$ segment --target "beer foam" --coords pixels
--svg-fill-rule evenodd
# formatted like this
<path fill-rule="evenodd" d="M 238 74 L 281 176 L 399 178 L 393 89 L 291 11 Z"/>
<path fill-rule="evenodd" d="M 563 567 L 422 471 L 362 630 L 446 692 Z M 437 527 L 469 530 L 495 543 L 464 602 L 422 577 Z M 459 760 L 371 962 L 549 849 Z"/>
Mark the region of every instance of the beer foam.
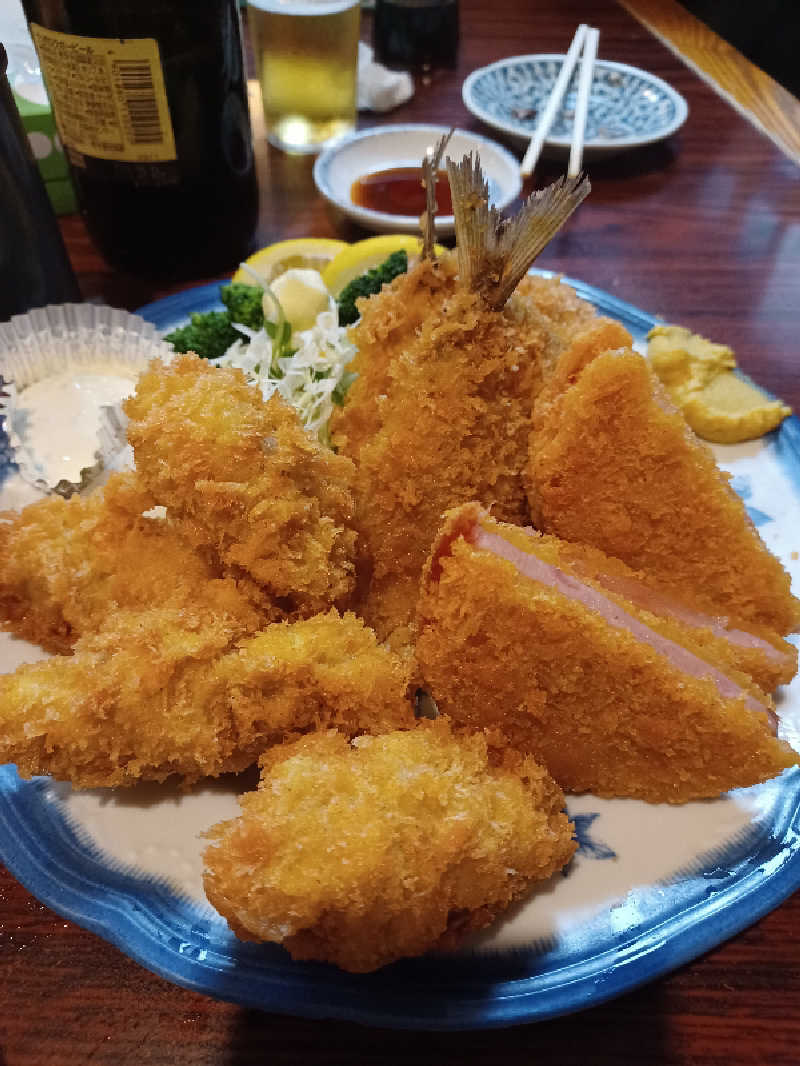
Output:
<path fill-rule="evenodd" d="M 248 0 L 248 6 L 265 12 L 295 16 L 327 16 L 337 14 L 358 5 L 358 0 Z"/>

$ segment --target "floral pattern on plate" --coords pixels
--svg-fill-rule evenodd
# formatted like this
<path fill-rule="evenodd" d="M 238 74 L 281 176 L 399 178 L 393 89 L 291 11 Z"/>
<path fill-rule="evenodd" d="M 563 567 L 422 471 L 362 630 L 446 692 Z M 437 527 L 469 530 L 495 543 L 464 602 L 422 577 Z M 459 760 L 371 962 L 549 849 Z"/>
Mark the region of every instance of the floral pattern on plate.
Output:
<path fill-rule="evenodd" d="M 679 129 L 689 113 L 685 99 L 658 77 L 624 64 L 598 60 L 594 68 L 585 137 L 585 155 L 608 153 L 663 139 Z M 560 72 L 564 57 L 559 55 L 540 55 L 506 59 L 475 71 L 466 80 L 463 87 L 463 102 L 472 113 L 495 128 L 520 139 L 529 140 Z M 545 143 L 550 148 L 568 148 L 571 140 L 579 72 L 579 65 L 575 70 Z"/>

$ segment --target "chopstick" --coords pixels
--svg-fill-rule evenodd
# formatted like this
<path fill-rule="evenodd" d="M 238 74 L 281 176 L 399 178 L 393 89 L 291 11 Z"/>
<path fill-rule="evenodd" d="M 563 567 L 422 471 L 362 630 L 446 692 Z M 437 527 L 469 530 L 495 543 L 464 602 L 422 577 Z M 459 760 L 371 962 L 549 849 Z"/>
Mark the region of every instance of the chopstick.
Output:
<path fill-rule="evenodd" d="M 546 105 L 539 119 L 521 164 L 521 173 L 525 178 L 532 174 L 542 150 L 547 135 L 560 106 L 576 64 L 590 32 L 594 35 L 594 55 L 596 55 L 599 32 L 582 23 L 578 26 Z M 586 105 L 588 110 L 588 89 L 586 95 Z M 593 68 L 594 56 L 589 67 Z M 592 84 L 589 78 L 589 89 Z M 581 142 L 584 135 L 581 131 Z"/>
<path fill-rule="evenodd" d="M 586 123 L 595 61 L 598 49 L 599 31 L 594 28 L 589 28 L 586 36 L 583 50 L 574 118 L 573 131 L 567 177 L 577 177 L 581 170 Z"/>
<path fill-rule="evenodd" d="M 540 117 L 521 165 L 521 174 L 527 177 L 532 173 L 542 149 L 544 141 L 560 105 L 579 55 L 582 51 L 588 28 L 587 24 L 580 24 L 576 31 L 546 105 Z"/>

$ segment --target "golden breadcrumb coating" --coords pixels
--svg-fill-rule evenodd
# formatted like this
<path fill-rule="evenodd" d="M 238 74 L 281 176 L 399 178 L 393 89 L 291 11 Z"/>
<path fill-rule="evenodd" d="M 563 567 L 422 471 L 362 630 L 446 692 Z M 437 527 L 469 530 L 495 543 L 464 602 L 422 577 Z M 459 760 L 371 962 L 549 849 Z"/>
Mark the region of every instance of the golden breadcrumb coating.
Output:
<path fill-rule="evenodd" d="M 563 538 L 592 545 L 642 571 L 677 596 L 710 613 L 724 613 L 785 634 L 800 626 L 800 603 L 791 595 L 789 575 L 763 544 L 742 503 L 719 470 L 710 449 L 695 438 L 681 415 L 674 409 L 646 361 L 631 350 L 597 354 L 583 367 L 565 377 L 557 372 L 539 396 L 534 411 L 530 465 L 531 507 L 536 525 Z"/>
<path fill-rule="evenodd" d="M 172 603 L 178 606 L 192 604 L 239 617 L 242 631 L 260 629 L 260 617 L 232 580 L 221 581 L 221 568 L 194 550 L 171 521 L 141 516 L 153 503 L 134 474 L 113 474 L 102 491 L 66 499 L 50 495 L 18 512 L 7 512 L 0 517 L 0 626 L 53 652 L 68 653 L 79 636 L 99 630 L 109 614 L 119 608 L 141 608 Z"/>
<path fill-rule="evenodd" d="M 778 685 L 787 684 L 795 677 L 798 665 L 798 649 L 769 628 L 743 620 L 716 617 L 696 612 L 674 595 L 667 594 L 643 571 L 634 571 L 619 560 L 589 546 L 549 538 L 536 543 L 550 546 L 553 563 L 566 565 L 582 579 L 589 579 L 609 597 L 621 603 L 652 628 L 679 643 L 685 643 L 688 637 L 692 647 L 706 658 L 728 669 L 749 675 L 763 692 L 772 692 Z"/>
<path fill-rule="evenodd" d="M 330 426 L 340 452 L 357 462 L 362 445 L 369 443 L 382 426 L 394 369 L 414 342 L 433 306 L 453 296 L 457 280 L 455 256 L 448 254 L 436 261 L 424 260 L 383 287 L 380 295 L 358 300 L 360 319 L 349 333 L 356 347 L 356 354 L 347 369 L 358 375 L 348 389 L 345 406 L 333 410 Z"/>
<path fill-rule="evenodd" d="M 577 318 L 595 314 L 557 281 L 539 281 L 533 290 L 551 294 L 548 316 L 539 313 L 527 287 L 501 311 L 487 311 L 479 296 L 458 284 L 453 257 L 447 256 L 435 264 L 426 259 L 359 306 L 362 317 L 351 333 L 359 352 L 351 367 L 358 373 L 343 409 L 332 419 L 332 435 L 338 450 L 356 461 L 355 491 L 369 583 L 359 608 L 382 640 L 403 631 L 413 620 L 420 572 L 443 510 L 467 499 L 479 499 L 508 521 L 527 522 L 528 512 L 523 475 L 526 468 L 531 405 L 541 380 L 542 366 L 564 340 L 555 334 L 559 290 L 571 294 L 562 302 L 587 308 Z"/>
<path fill-rule="evenodd" d="M 128 785 L 140 779 L 163 780 L 172 773 L 185 774 L 190 782 L 203 775 L 244 768 L 253 758 L 237 761 L 242 739 L 235 734 L 232 719 L 215 704 L 219 688 L 213 678 L 213 662 L 230 647 L 237 631 L 223 616 L 205 618 L 198 610 L 156 607 L 141 611 L 123 611 L 107 616 L 101 633 L 82 638 L 71 657 L 57 657 L 19 667 L 15 673 L 0 677 L 0 760 L 15 762 L 23 778 L 44 773 L 81 787 Z"/>
<path fill-rule="evenodd" d="M 620 324 L 598 315 L 594 306 L 578 296 L 571 286 L 557 278 L 548 278 L 529 274 L 522 279 L 506 306 L 506 312 L 544 324 L 547 339 L 542 355 L 545 380 L 556 364 L 562 352 L 572 344 L 586 329 L 598 324 L 611 324 L 628 339 L 618 342 L 631 344 L 631 337 Z"/>
<path fill-rule="evenodd" d="M 242 371 L 213 366 L 191 354 L 166 364 L 154 359 L 124 406 L 129 419 L 128 438 L 134 448 L 137 470 L 157 504 L 164 505 L 192 544 L 214 552 L 231 575 L 248 575 L 287 616 L 309 616 L 335 605 L 346 605 L 354 585 L 355 532 L 353 528 L 352 463 L 320 446 L 304 430 L 297 415 L 276 393 L 266 404 L 257 388 L 248 385 Z"/>
<path fill-rule="evenodd" d="M 772 733 L 771 704 L 747 676 L 713 660 L 708 647 L 685 630 L 680 645 L 710 666 L 699 678 L 674 665 L 667 647 L 649 644 L 623 625 L 610 623 L 603 615 L 597 588 L 592 588 L 593 610 L 565 592 L 588 579 L 570 563 L 580 549 L 573 545 L 564 553 L 557 540 L 493 522 L 473 506 L 456 510 L 448 516 L 429 563 L 419 609 L 419 636 L 415 647 L 419 669 L 440 710 L 462 726 L 490 730 L 491 742 L 504 743 L 539 758 L 565 791 L 636 797 L 653 802 L 679 802 L 712 796 L 770 778 L 797 762 L 797 755 Z M 567 576 L 561 587 L 524 576 L 511 561 L 473 543 L 476 525 L 561 570 Z M 647 615 L 619 596 L 611 598 L 633 619 L 648 624 Z M 715 666 L 740 693 L 723 695 L 712 677 Z M 673 624 L 660 634 L 678 643 L 678 626 Z"/>
<path fill-rule="evenodd" d="M 212 828 L 205 856 L 205 887 L 208 897 L 241 939 L 281 942 L 294 958 L 324 960 L 354 972 L 365 972 L 436 947 L 454 947 L 467 932 L 485 926 L 515 900 L 562 867 L 576 850 L 561 791 L 533 759 L 508 753 L 504 763 L 492 763 L 483 735 L 455 736 L 445 720 L 437 720 L 407 731 L 349 741 L 337 733 L 319 733 L 267 753 L 258 791 L 241 797 L 242 815 Z"/>
<path fill-rule="evenodd" d="M 216 675 L 222 680 L 237 722 L 255 722 L 273 742 L 274 738 L 332 725 L 351 736 L 363 732 L 380 733 L 414 725 L 413 711 L 406 695 L 409 679 L 410 663 L 378 643 L 373 631 L 351 612 L 341 616 L 334 610 L 305 620 L 271 625 L 219 662 Z"/>
<path fill-rule="evenodd" d="M 546 377 L 545 385 L 538 396 L 543 397 L 543 404 L 548 397 L 558 396 L 567 387 L 587 364 L 598 355 L 609 351 L 632 347 L 632 338 L 628 331 L 617 321 L 599 316 L 586 320 L 585 315 L 582 321 L 573 327 Z"/>
<path fill-rule="evenodd" d="M 0 677 L 0 762 L 16 762 L 21 775 L 51 774 L 80 788 L 129 785 L 141 779 L 160 781 L 172 774 L 182 774 L 187 782 L 247 767 L 269 746 L 292 734 L 334 725 L 351 735 L 366 730 L 387 730 L 414 726 L 413 710 L 406 699 L 407 669 L 404 663 L 377 644 L 373 633 L 351 614 L 341 617 L 334 611 L 306 621 L 274 624 L 237 647 L 240 630 L 237 620 L 196 609 L 166 608 L 120 612 L 107 616 L 101 633 L 80 640 L 72 657 L 59 657 L 20 667 L 15 673 Z"/>

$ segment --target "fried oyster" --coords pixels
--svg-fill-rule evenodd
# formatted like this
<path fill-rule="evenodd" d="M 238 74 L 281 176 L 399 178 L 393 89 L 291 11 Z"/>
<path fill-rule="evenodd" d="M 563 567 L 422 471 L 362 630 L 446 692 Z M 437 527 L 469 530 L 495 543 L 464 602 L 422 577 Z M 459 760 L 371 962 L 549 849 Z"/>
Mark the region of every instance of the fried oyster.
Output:
<path fill-rule="evenodd" d="M 211 829 L 205 857 L 205 888 L 209 899 L 241 939 L 282 943 L 294 958 L 328 961 L 353 972 L 366 972 L 432 948 L 453 948 L 470 932 L 481 928 L 568 862 L 576 847 L 559 788 L 532 758 L 512 754 L 495 759 L 482 735 L 458 736 L 444 719 L 420 724 L 415 730 L 359 738 L 351 742 L 338 733 L 318 733 L 264 755 L 259 790 L 241 797 L 242 815 Z"/>

